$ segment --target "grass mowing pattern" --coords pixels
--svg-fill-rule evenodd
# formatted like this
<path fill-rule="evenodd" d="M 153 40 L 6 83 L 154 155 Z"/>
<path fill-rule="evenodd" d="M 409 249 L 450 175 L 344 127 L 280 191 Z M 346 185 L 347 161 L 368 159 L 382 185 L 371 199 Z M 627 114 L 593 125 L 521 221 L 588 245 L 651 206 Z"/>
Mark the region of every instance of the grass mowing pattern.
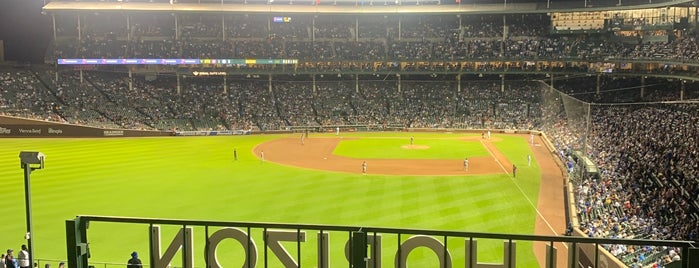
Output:
<path fill-rule="evenodd" d="M 533 232 L 535 211 L 527 198 L 536 204 L 540 174 L 537 167 L 524 168 L 529 150 L 524 139 L 508 136 L 496 144 L 504 154 L 521 168 L 516 181 L 505 175 L 473 176 L 390 176 L 349 174 L 297 169 L 259 161 L 251 152 L 253 146 L 281 136 L 258 136 L 169 138 L 59 139 L 0 139 L 0 186 L 3 190 L 0 209 L 5 221 L 0 230 L 3 235 L 0 247 L 19 249 L 24 231 L 24 208 L 22 171 L 19 166 L 18 152 L 22 150 L 38 150 L 47 154 L 46 169 L 32 173 L 32 187 L 36 256 L 41 259 L 65 259 L 64 221 L 81 214 L 216 220 L 354 225 L 529 234 Z M 92 253 L 91 261 L 125 263 L 129 253 L 135 249 L 147 260 L 147 226 L 94 223 L 88 232 Z M 479 241 L 479 262 L 500 262 L 502 258 L 502 241 Z M 223 265 L 239 266 L 240 248 L 233 242 L 221 246 L 219 256 Z M 343 262 L 344 234 L 330 234 L 331 265 L 335 267 Z M 410 266 L 433 267 L 436 257 L 430 252 L 416 250 L 409 257 Z M 537 266 L 530 247 L 519 243 L 517 260 L 519 267 Z M 396 238 L 386 234 L 384 238 L 383 266 L 392 266 Z M 456 267 L 463 266 L 463 240 L 450 238 L 449 247 Z M 358 133 L 342 135 L 350 137 L 409 136 L 403 133 Z M 309 232 L 301 250 L 315 252 L 315 233 Z M 456 137 L 456 134 L 424 134 L 415 135 L 418 144 L 425 138 Z M 202 228 L 195 228 L 195 247 L 203 249 L 204 233 Z M 163 241 L 169 241 L 175 231 L 175 227 L 163 227 Z M 195 254 L 196 266 L 204 266 L 200 249 Z M 305 257 L 301 262 L 307 265 L 316 263 L 313 257 Z M 252 233 L 260 249 L 262 242 L 260 233 Z M 234 146 L 238 150 L 239 161 L 231 160 Z M 295 245 L 288 250 L 295 256 Z"/>

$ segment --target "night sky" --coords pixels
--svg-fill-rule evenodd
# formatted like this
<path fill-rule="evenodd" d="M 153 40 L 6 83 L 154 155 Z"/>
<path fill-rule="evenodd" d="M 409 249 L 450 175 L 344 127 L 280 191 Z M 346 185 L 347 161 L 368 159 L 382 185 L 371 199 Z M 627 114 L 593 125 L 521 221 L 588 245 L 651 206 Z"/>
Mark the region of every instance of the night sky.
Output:
<path fill-rule="evenodd" d="M 4 40 L 5 52 L 5 59 L 8 61 L 42 63 L 46 49 L 51 39 L 52 27 L 50 16 L 42 15 L 41 13 L 45 0 L 0 0 L 0 40 Z M 504 0 L 509 2 L 540 2 L 548 0 Z M 617 0 L 595 0 L 596 3 L 609 2 L 617 3 Z M 480 0 L 486 2 L 499 2 L 503 0 L 484 0 Z M 554 2 L 561 3 L 569 2 L 571 0 L 558 0 Z M 641 0 L 623 0 L 627 2 L 639 1 Z"/>
<path fill-rule="evenodd" d="M 38 63 L 43 62 L 43 57 L 46 49 L 51 37 L 51 22 L 50 17 L 41 14 L 41 8 L 44 4 L 44 0 L 0 0 L 0 40 L 3 40 L 5 45 L 5 58 L 7 61 L 28 62 Z"/>

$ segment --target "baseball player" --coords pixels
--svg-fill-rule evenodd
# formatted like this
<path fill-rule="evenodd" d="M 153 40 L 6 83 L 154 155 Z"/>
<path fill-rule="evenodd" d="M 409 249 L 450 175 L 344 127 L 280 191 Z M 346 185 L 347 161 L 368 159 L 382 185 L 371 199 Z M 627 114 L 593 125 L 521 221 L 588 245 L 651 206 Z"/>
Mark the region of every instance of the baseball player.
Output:
<path fill-rule="evenodd" d="M 367 164 L 366 161 L 363 161 L 362 166 L 362 174 L 365 175 L 366 175 L 367 168 Z"/>

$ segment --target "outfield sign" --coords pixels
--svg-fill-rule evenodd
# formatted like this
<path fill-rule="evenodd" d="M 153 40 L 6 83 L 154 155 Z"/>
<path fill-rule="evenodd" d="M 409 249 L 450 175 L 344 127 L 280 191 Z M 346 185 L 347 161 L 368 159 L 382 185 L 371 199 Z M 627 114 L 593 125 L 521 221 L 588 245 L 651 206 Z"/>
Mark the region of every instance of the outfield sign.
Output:
<path fill-rule="evenodd" d="M 164 136 L 171 136 L 172 132 L 152 131 L 104 129 L 99 128 L 73 125 L 63 124 L 0 124 L 0 138 L 5 137 L 117 137 Z"/>
<path fill-rule="evenodd" d="M 169 244 L 163 245 L 160 226 L 151 224 L 150 229 L 151 236 L 150 253 L 153 268 L 165 268 L 181 265 L 172 264 L 174 258 L 178 251 L 182 250 L 182 267 L 194 267 L 194 250 L 193 227 L 181 227 Z M 208 246 L 203 246 L 206 258 L 206 267 L 215 268 L 222 268 L 217 256 L 222 253 L 217 249 L 222 242 L 228 240 L 232 241 L 243 250 L 245 257 L 242 267 L 258 267 L 258 252 L 265 250 L 249 234 L 239 228 L 231 227 L 225 227 L 214 232 L 207 237 Z M 452 268 L 452 254 L 445 246 L 443 242 L 431 236 L 421 235 L 413 235 L 401 242 L 393 258 L 394 267 L 407 267 L 407 258 L 412 251 L 418 248 L 426 248 L 436 255 L 437 261 L 433 267 Z M 298 259 L 291 255 L 282 242 L 306 243 L 307 232 L 303 230 L 273 230 L 264 228 L 263 235 L 266 240 L 266 246 L 284 267 L 300 267 Z M 500 264 L 489 264 L 477 263 L 477 241 L 473 239 L 464 239 L 466 245 L 465 258 L 469 267 L 514 267 L 516 257 L 516 241 L 504 241 L 504 262 Z M 347 264 L 330 263 L 328 256 L 330 232 L 318 231 L 317 235 L 317 251 L 305 251 L 304 254 L 314 254 L 317 261 L 316 267 L 339 267 Z M 364 263 L 361 267 L 381 268 L 382 252 L 381 234 L 372 234 L 364 234 L 367 247 L 374 247 L 368 251 L 369 255 L 364 258 Z M 344 251 L 345 259 L 352 264 L 350 248 L 353 239 L 349 239 L 345 242 Z M 166 246 L 164 251 L 161 249 Z"/>
<path fill-rule="evenodd" d="M 0 116 L 0 138 L 9 137 L 15 138 L 20 137 L 38 138 L 41 137 L 133 137 L 159 136 L 173 136 L 174 132 L 121 129 L 110 129 L 86 126 L 59 123 L 53 122 L 32 120 L 28 119 L 4 116 Z"/>
<path fill-rule="evenodd" d="M 252 132 L 252 130 L 216 130 L 214 131 L 176 131 L 175 134 L 177 136 L 220 136 L 241 135 L 250 135 Z"/>

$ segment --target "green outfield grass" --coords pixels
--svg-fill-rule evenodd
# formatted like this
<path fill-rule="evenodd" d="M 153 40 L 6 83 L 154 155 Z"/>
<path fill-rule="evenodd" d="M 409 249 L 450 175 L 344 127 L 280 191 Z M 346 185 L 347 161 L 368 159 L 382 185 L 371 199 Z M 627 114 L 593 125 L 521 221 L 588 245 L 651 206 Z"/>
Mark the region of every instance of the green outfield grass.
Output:
<path fill-rule="evenodd" d="M 39 150 L 47 155 L 46 168 L 32 173 L 32 188 L 36 259 L 65 259 L 65 220 L 80 215 L 96 215 L 238 221 L 347 225 L 529 234 L 533 233 L 540 172 L 537 165 L 526 167 L 526 155 L 531 154 L 524 138 L 502 135 L 496 146 L 514 163 L 520 166 L 517 179 L 504 175 L 474 176 L 391 176 L 351 174 L 300 169 L 258 161 L 251 149 L 261 142 L 286 136 L 262 135 L 257 136 L 82 139 L 0 139 L 0 213 L 4 221 L 0 228 L 0 248 L 20 248 L 25 230 L 23 173 L 20 168 L 18 155 L 20 150 Z M 451 153 L 451 147 L 462 147 L 470 155 L 489 154 L 481 145 L 457 140 L 463 134 L 393 133 L 342 133 L 345 138 L 367 138 L 344 142 L 336 153 L 346 155 L 369 154 L 364 145 L 354 146 L 355 142 L 370 142 L 373 150 L 388 150 L 398 144 L 408 144 L 407 136 L 415 135 L 416 144 L 426 144 L 439 150 L 398 150 L 390 154 L 395 158 L 420 158 L 419 153 L 424 153 L 424 158 L 463 158 L 464 152 Z M 121 267 L 133 250 L 140 251 L 142 259 L 148 260 L 148 226 L 96 223 L 91 225 L 88 233 L 93 262 L 112 262 Z M 502 241 L 479 241 L 479 262 L 500 262 L 502 258 Z M 224 266 L 238 267 L 242 261 L 235 258 L 240 250 L 234 243 L 222 245 L 218 256 Z M 537 265 L 529 243 L 518 242 L 517 267 L 533 267 Z M 434 267 L 436 259 L 432 253 L 417 249 L 409 258 L 411 267 Z M 331 263 L 340 263 L 346 234 L 331 234 Z M 456 267 L 463 267 L 463 240 L 449 239 L 449 247 Z M 392 267 L 396 238 L 384 236 L 383 266 Z M 308 233 L 308 242 L 303 244 L 302 252 L 315 251 L 315 233 Z M 202 228 L 195 228 L 195 247 L 203 248 L 204 234 Z M 163 241 L 169 242 L 177 228 L 163 227 Z M 203 268 L 204 262 L 201 250 L 195 253 L 196 265 Z M 259 248 L 263 243 L 259 233 L 252 233 Z M 313 255 L 302 260 L 306 265 L 316 262 Z M 233 162 L 233 148 L 237 148 L 239 160 Z M 396 137 L 383 140 L 377 137 Z"/>
<path fill-rule="evenodd" d="M 425 146 L 425 149 L 406 150 L 403 146 L 409 145 L 410 141 L 409 137 L 399 137 L 395 136 L 381 137 L 371 137 L 360 139 L 340 141 L 333 154 L 355 158 L 396 159 L 462 159 L 466 157 L 473 157 L 486 156 L 489 154 L 478 140 L 467 141 L 458 139 L 458 136 L 448 137 L 451 135 L 445 135 L 436 137 L 432 136 L 419 135 L 414 141 L 413 145 L 418 146 Z"/>

